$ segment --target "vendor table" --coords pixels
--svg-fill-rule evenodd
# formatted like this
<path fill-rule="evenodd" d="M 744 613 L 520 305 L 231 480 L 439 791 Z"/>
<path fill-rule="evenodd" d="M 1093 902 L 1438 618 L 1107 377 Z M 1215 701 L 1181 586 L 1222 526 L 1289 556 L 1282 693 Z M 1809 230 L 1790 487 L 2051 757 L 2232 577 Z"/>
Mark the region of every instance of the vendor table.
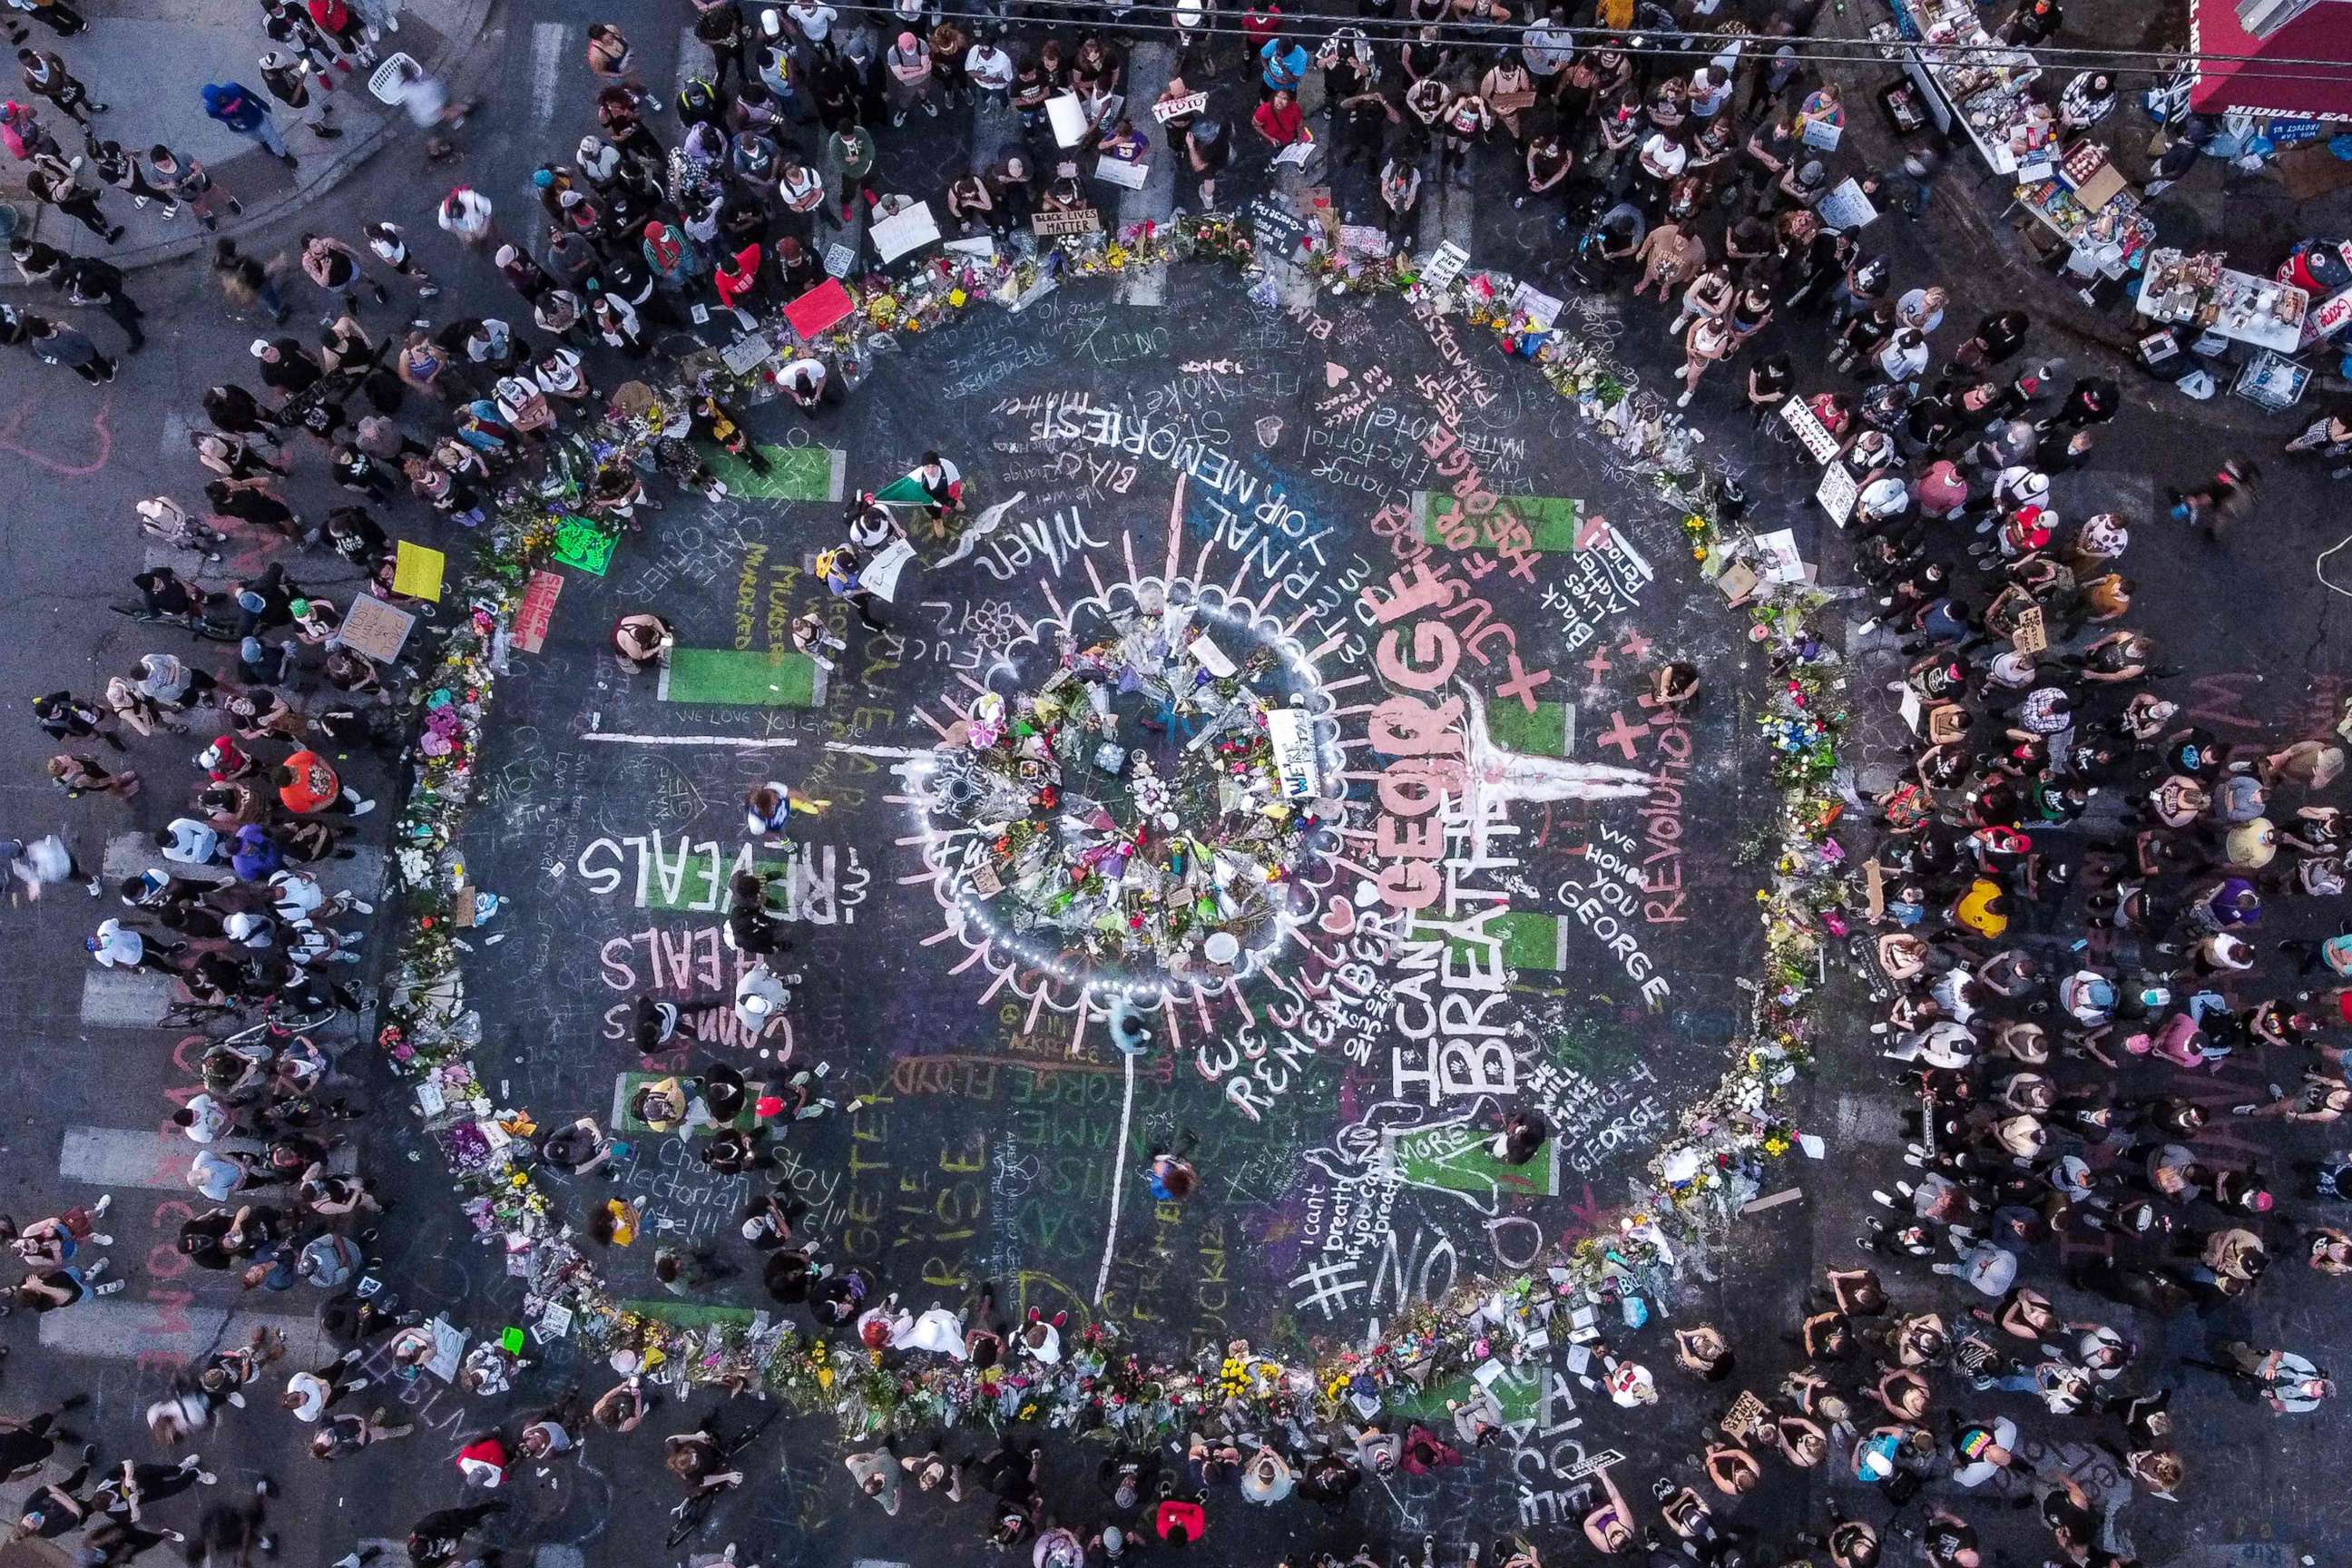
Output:
<path fill-rule="evenodd" d="M 2106 167 L 2103 153 L 2079 142 L 2062 153 L 2053 145 L 2037 148 L 2021 158 L 2009 135 L 2021 112 L 2021 89 L 2041 78 L 2041 66 L 2031 51 L 2000 43 L 1984 29 L 1967 0 L 1892 0 L 1898 33 L 1917 46 L 1906 50 L 1906 73 L 1948 110 L 1936 117 L 1957 126 L 1994 175 L 2013 180 L 2012 200 L 2075 252 L 2069 268 L 2081 276 L 2098 274 L 2119 280 L 2136 268 L 2155 237 L 2154 226 Z"/>
<path fill-rule="evenodd" d="M 2178 249 L 2153 250 L 2136 302 L 2139 312 L 2165 324 L 2189 323 L 2233 341 L 2290 355 L 2302 345 L 2305 321 L 2310 307 L 2309 293 L 2299 288 L 2228 268 L 2221 268 L 2218 280 L 2210 289 L 2200 289 L 2180 280 L 2165 287 L 2173 266 L 2181 258 Z"/>

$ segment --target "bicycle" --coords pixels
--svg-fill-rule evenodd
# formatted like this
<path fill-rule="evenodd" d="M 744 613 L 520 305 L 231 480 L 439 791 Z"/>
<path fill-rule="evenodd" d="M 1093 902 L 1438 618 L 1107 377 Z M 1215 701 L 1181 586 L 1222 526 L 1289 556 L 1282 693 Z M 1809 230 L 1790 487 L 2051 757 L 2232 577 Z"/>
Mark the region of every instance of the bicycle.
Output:
<path fill-rule="evenodd" d="M 244 1025 L 225 1035 L 210 1035 L 212 1043 L 240 1046 L 268 1042 L 274 1045 L 327 1025 L 343 1009 L 334 1006 L 304 1014 L 285 1015 L 273 1002 L 257 1022 Z M 242 1020 L 247 1009 L 235 1002 L 204 1002 L 183 998 L 169 1005 L 158 1027 L 210 1029 L 223 1022 Z"/>
<path fill-rule="evenodd" d="M 723 1491 L 734 1489 L 732 1486 L 696 1490 L 668 1510 L 673 1525 L 666 1540 L 666 1546 L 674 1549 L 700 1529 L 717 1499 Z M 772 1406 L 738 1437 L 719 1447 L 718 1459 L 722 1464 L 759 1437 L 778 1413 Z"/>
<path fill-rule="evenodd" d="M 171 615 L 151 610 L 142 605 L 110 603 L 108 608 L 117 615 L 142 623 L 171 625 L 187 632 L 198 641 L 236 642 L 241 640 L 234 629 L 219 626 L 193 615 Z"/>
<path fill-rule="evenodd" d="M 163 1028 L 205 1028 L 219 1021 L 224 1015 L 234 1014 L 236 1010 L 232 1004 L 202 1002 L 189 999 L 173 1001 L 157 1026 Z"/>
<path fill-rule="evenodd" d="M 227 1035 L 216 1037 L 216 1042 L 234 1046 L 259 1043 L 266 1040 L 275 1044 L 322 1026 L 335 1018 L 342 1009 L 336 1006 L 308 1014 L 284 1015 L 272 1005 L 260 1021 Z"/>

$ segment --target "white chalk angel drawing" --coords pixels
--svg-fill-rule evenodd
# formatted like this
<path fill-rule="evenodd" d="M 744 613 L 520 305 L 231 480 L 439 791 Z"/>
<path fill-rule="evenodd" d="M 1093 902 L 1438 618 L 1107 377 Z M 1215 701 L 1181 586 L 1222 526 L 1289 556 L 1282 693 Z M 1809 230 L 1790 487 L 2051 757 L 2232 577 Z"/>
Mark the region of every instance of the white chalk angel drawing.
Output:
<path fill-rule="evenodd" d="M 1513 752 L 1494 742 L 1487 728 L 1485 700 L 1477 691 L 1465 685 L 1463 820 L 1470 825 L 1475 848 L 1484 855 L 1490 803 L 1528 802 L 1540 804 L 1573 800 L 1601 800 L 1644 797 L 1650 791 L 1650 776 L 1640 770 Z"/>
<path fill-rule="evenodd" d="M 1395 1100 L 1374 1103 L 1360 1118 L 1336 1130 L 1330 1147 L 1306 1150 L 1303 1157 L 1338 1183 L 1383 1179 L 1457 1197 L 1482 1215 L 1492 1218 L 1499 1212 L 1503 1185 L 1507 1182 L 1522 1182 L 1529 1191 L 1539 1190 L 1534 1181 L 1478 1155 L 1488 1150 L 1493 1135 L 1471 1130 L 1476 1121 L 1493 1117 L 1495 1107 L 1491 1097 L 1479 1096 L 1459 1114 L 1433 1119 L 1430 1107 Z M 1414 1153 L 1401 1158 L 1398 1144 L 1410 1138 Z"/>
<path fill-rule="evenodd" d="M 936 571 L 955 563 L 971 554 L 979 542 L 995 532 L 1007 512 L 1025 498 L 1026 490 L 1020 490 L 985 509 L 966 527 L 959 538 L 955 549 L 929 568 Z"/>

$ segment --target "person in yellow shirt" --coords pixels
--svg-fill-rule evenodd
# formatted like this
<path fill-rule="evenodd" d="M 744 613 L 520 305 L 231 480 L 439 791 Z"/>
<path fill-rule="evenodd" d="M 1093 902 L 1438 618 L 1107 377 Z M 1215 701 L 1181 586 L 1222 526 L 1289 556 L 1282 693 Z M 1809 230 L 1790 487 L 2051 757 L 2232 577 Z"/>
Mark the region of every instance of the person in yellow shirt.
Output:
<path fill-rule="evenodd" d="M 2000 884 L 1981 877 L 1974 879 L 1954 906 L 1952 919 L 1957 925 L 1981 937 L 1996 940 L 2005 932 L 2009 921 Z"/>
<path fill-rule="evenodd" d="M 631 1245 L 636 1237 L 645 1199 L 640 1198 L 625 1201 L 616 1198 L 608 1200 L 591 1223 L 592 1235 L 613 1245 L 625 1247 Z"/>

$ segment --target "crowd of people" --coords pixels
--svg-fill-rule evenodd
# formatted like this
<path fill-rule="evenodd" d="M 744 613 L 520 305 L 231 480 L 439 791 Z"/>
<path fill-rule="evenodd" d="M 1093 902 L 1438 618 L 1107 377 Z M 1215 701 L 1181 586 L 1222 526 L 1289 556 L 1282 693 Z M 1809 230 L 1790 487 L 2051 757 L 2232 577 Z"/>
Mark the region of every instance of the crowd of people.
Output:
<path fill-rule="evenodd" d="M 2091 1568 L 2128 1562 L 2077 1479 L 2023 1459 L 2032 1435 L 2089 1433 L 2137 1489 L 2171 1499 L 2189 1476 L 2167 1405 L 2178 1378 L 2210 1373 L 2289 1414 L 2332 1396 L 2330 1378 L 2294 1349 L 2218 1337 L 2201 1363 L 2158 1367 L 2142 1349 L 2164 1317 L 2250 1300 L 2275 1247 L 2323 1274 L 2352 1273 L 2352 1235 L 2284 1221 L 2263 1174 L 2197 1148 L 2217 1067 L 2253 1059 L 2290 1087 L 2218 1108 L 2245 1124 L 2336 1121 L 2352 1104 L 2324 1018 L 2347 1019 L 2352 977 L 2352 935 L 2277 941 L 2298 972 L 2263 986 L 2264 935 L 2344 887 L 2339 748 L 2314 738 L 2242 754 L 2181 715 L 2120 563 L 2140 519 L 2062 511 L 2120 389 L 2032 351 L 2026 312 L 2003 309 L 1961 332 L 1938 286 L 1898 287 L 1889 258 L 1815 215 L 1830 182 L 1806 135 L 1844 110 L 1790 44 L 1807 19 L 1776 15 L 1734 56 L 1674 54 L 1487 0 L 1371 0 L 1358 25 L 1296 28 L 1270 4 L 1178 55 L 1163 141 L 1201 206 L 1231 195 L 1228 91 L 1243 93 L 1264 158 L 1314 138 L 1297 95 L 1317 71 L 1335 166 L 1374 168 L 1392 237 L 1414 233 L 1425 188 L 1507 147 L 1523 205 L 1554 204 L 1581 236 L 1563 260 L 1590 286 L 1655 296 L 1685 353 L 1679 402 L 1774 321 L 1810 322 L 1833 343 L 1825 366 L 1754 354 L 1734 398 L 1765 421 L 1795 401 L 1853 479 L 1853 537 L 1919 740 L 1908 777 L 1876 799 L 1881 920 L 1868 952 L 1889 994 L 1874 1035 L 1912 1112 L 1905 1173 L 1883 1187 L 1856 1265 L 1832 1268 L 1792 1333 L 1787 1365 L 1755 1370 L 1689 1474 L 1661 1477 L 1645 1513 L 1602 1468 L 1573 1506 L 1594 1551 L 1872 1568 L 1891 1528 L 1916 1535 L 1936 1568 L 1969 1568 L 1984 1496 L 2038 1505 L 2057 1561 Z M 761 312 L 814 285 L 827 233 L 910 199 L 877 184 L 877 139 L 970 98 L 1000 99 L 1022 131 L 949 182 L 950 218 L 1005 232 L 1087 200 L 1045 104 L 1076 95 L 1096 157 L 1141 160 L 1118 27 L 1001 26 L 925 5 L 739 7 L 697 6 L 711 67 L 664 106 L 617 26 L 587 29 L 597 129 L 538 172 L 527 224 L 459 184 L 426 216 L 516 292 L 512 314 L 377 327 L 375 310 L 427 311 L 442 289 L 397 221 L 301 238 L 295 277 L 221 240 L 209 264 L 231 303 L 284 322 L 289 288 L 317 289 L 320 337 L 257 336 L 251 381 L 209 388 L 192 445 L 205 500 L 142 502 L 142 527 L 200 556 L 258 537 L 400 605 L 388 518 L 471 527 L 548 468 L 550 437 L 658 375 L 657 336 L 703 312 Z M 336 1413 L 375 1353 L 404 1372 L 439 1353 L 428 1327 L 358 1289 L 383 1205 L 337 1154 L 362 1100 L 312 1032 L 358 999 L 335 978 L 371 906 L 319 880 L 373 805 L 324 753 L 378 751 L 404 671 L 336 640 L 342 611 L 278 559 L 220 595 L 159 567 L 136 580 L 142 616 L 236 650 L 148 654 L 91 698 L 59 690 L 34 705 L 67 795 L 142 797 L 141 760 L 201 741 L 184 796 L 152 831 L 152 865 L 108 889 L 61 834 L 0 846 L 25 897 L 73 882 L 123 904 L 87 941 L 93 963 L 169 975 L 185 1016 L 265 1019 L 204 1052 L 201 1091 L 170 1117 L 192 1144 L 181 1254 L 255 1290 L 320 1289 L 336 1358 L 286 1376 L 279 1401 L 329 1461 L 408 1430 L 386 1407 Z M 844 1461 L 860 1490 L 894 1515 L 911 1493 L 980 1501 L 983 1538 L 1060 1568 L 1202 1540 L 1225 1499 L 1343 1507 L 1366 1479 L 1446 1468 L 1507 1436 L 1499 1405 L 1474 1388 L 1435 1424 L 1399 1415 L 1367 1387 L 1330 1423 L 1235 1402 L 1167 1447 L 1110 1452 L 1083 1515 L 1052 1508 L 1037 1436 L 864 1447 Z M 868 1271 L 822 1261 L 788 1197 L 761 1191 L 740 1219 L 772 1301 L 882 1357 L 1050 1369 L 1087 1342 L 1060 1316 L 1001 1314 L 992 1293 L 918 1312 Z M 203 166 L 157 145 L 142 160 L 85 128 L 106 110 L 58 55 L 24 50 L 24 79 L 86 142 L 77 161 L 21 102 L 0 118 L 40 197 L 109 241 L 120 234 L 89 180 L 217 221 Z M 471 1436 L 458 1468 L 487 1484 L 667 1411 L 667 1461 L 689 1500 L 744 1484 L 730 1440 L 633 1376 L 592 1403 L 567 1400 Z M 266 96 L 231 81 L 206 90 L 215 118 L 292 161 L 270 103 L 333 139 L 322 83 L 369 64 L 391 15 L 269 0 Z M 122 1562 L 168 1539 L 141 1507 L 215 1480 L 196 1458 L 97 1468 L 95 1449 L 26 1507 L 23 1533 L 81 1532 L 96 1561 Z M 1893 1505 L 1892 1526 L 1831 1512 L 1811 1536 L 1757 1543 L 1736 1511 L 1778 1466 L 1843 1468 Z M 32 1269 L 13 1301 L 43 1312 L 105 1293 L 101 1201 L 7 1237 Z M 268 1334 L 205 1358 L 148 1413 L 160 1441 L 194 1440 L 286 1358 Z M 738 1121 L 749 1087 L 724 1064 L 640 1089 L 631 1111 L 656 1138 Z M 10 249 L 25 280 L 110 314 L 133 353 L 144 338 L 120 271 L 22 237 Z M 786 947 L 758 879 L 734 889 L 728 922 L 760 981 L 729 999 L 748 1029 L 790 998 L 765 960 Z M 646 458 L 689 492 L 724 493 L 691 439 L 755 460 L 739 410 L 692 392 L 692 423 Z M 869 626 L 880 624 L 856 569 L 904 529 L 863 495 L 817 577 Z M 9 309 L 5 335 L 98 383 L 116 365 L 77 329 Z M 635 460 L 586 476 L 586 509 L 618 528 L 658 509 Z M 630 1152 L 585 1118 L 547 1138 L 539 1157 L 578 1176 L 618 1168 Z M 461 1561 L 498 1502 L 429 1514 L 408 1542 L 419 1564 Z M 2241 462 L 2178 498 L 2174 518 L 2217 528 L 2243 510 L 2256 476 Z M 1705 1325 L 1671 1335 L 1693 1400 L 1736 1372 L 1727 1335 Z M 264 1490 L 203 1512 L 204 1545 L 265 1548 Z M 1666 1396 L 1646 1366 L 1602 1350 L 1591 1384 L 1630 1411 Z M 0 1433 L 14 1470 L 33 1474 L 68 1436 L 56 1410 Z M 840 401 L 845 373 L 810 355 L 780 379 L 807 417 Z M 647 1002 L 634 1022 L 647 1058 L 670 1059 L 696 1009 Z M 936 520 L 962 510 L 961 477 L 934 452 L 913 469 Z M 625 663 L 656 661 L 675 635 L 650 612 L 615 628 Z M 755 1114 L 779 1123 L 832 1108 L 814 1068 Z M 663 1286 L 686 1293 L 731 1264 L 719 1247 L 656 1263 Z M 297 469 L 322 473 L 350 498 L 310 523 L 287 494 Z M 1921 211 L 1935 166 L 1923 152 L 1872 183 Z M 2297 1167 L 2299 1202 L 2352 1195 L 2346 1159 Z M 1147 1179 L 1162 1203 L 1193 1192 L 1183 1149 L 1155 1151 Z M 772 784 L 746 803 L 754 837 L 781 833 L 796 802 Z M 755 1134 L 702 1139 L 703 1159 L 763 1168 Z M 517 1369 L 493 1353 L 467 1359 L 460 1384 L 496 1394 Z M 794 643 L 823 661 L 844 641 L 814 612 L 793 620 Z M 465 118 L 436 87 L 418 91 L 442 144 Z M 1491 1549 L 1500 1568 L 1541 1568 L 1533 1545 L 1507 1536 Z M 615 1200 L 591 1226 L 625 1241 L 635 1211 Z M 2114 98 L 2070 89 L 2060 112 L 2095 117 Z M 1506 1138 L 1528 1158 L 1544 1131 L 1524 1112 Z M 2044 0 L 2011 18 L 2020 37 L 2053 25 Z M 2062 1268 L 2062 1238 L 2099 1255 Z"/>
<path fill-rule="evenodd" d="M 2352 1104 L 2325 1026 L 2352 1020 L 2352 989 L 2308 990 L 2311 974 L 2352 975 L 2352 938 L 2262 937 L 2340 924 L 2314 903 L 2344 891 L 2342 815 L 2322 794 L 2343 770 L 2343 750 L 2320 731 L 2267 749 L 2222 742 L 2158 689 L 2177 671 L 2134 618 L 2124 560 L 2134 531 L 2197 525 L 2216 538 L 2252 506 L 2258 470 L 2234 459 L 2147 518 L 2074 510 L 2068 493 L 2122 398 L 2116 382 L 2033 350 L 2028 312 L 2002 308 L 1961 329 L 1934 280 L 1905 287 L 1885 251 L 1814 216 L 1828 183 L 1804 130 L 1843 116 L 1834 86 L 1808 84 L 1790 56 L 1746 60 L 1750 94 L 1720 69 L 1597 48 L 1560 62 L 1565 140 L 1536 127 L 1527 199 L 1545 199 L 1574 165 L 1599 184 L 1571 274 L 1586 286 L 1654 295 L 1685 352 L 1678 404 L 1776 318 L 1831 340 L 1825 366 L 1756 352 L 1734 392 L 1759 424 L 1786 418 L 1846 474 L 1856 572 L 1874 605 L 1856 631 L 1883 653 L 1915 741 L 1896 783 L 1872 799 L 1875 931 L 1864 945 L 1885 1006 L 1871 1031 L 1907 1107 L 1904 1165 L 1875 1191 L 1856 1267 L 1832 1268 L 1793 1335 L 1798 1364 L 1730 1409 L 1696 1478 L 1659 1480 L 1660 1519 L 1686 1555 L 1874 1563 L 1889 1526 L 1840 1515 L 1797 1542 L 1748 1543 L 1709 1506 L 1764 1486 L 1772 1467 L 1840 1465 L 1895 1504 L 1894 1524 L 1943 1566 L 1977 1562 L 1985 1496 L 2039 1508 L 2056 1563 L 2127 1563 L 2112 1508 L 2048 1456 L 2072 1439 L 2105 1450 L 2130 1491 L 2175 1500 L 2193 1470 L 2168 1406 L 2180 1380 L 2210 1373 L 2282 1415 L 2312 1410 L 2336 1385 L 2306 1352 L 2213 1328 L 2199 1360 L 2165 1364 L 2151 1351 L 2168 1320 L 2244 1306 L 2276 1249 L 2325 1276 L 2344 1272 L 2345 1231 L 2284 1218 L 2267 1175 L 2299 1150 L 2252 1163 L 2199 1145 L 2210 1116 L 2331 1122 Z M 1586 1536 L 1604 1552 L 1628 1550 L 1646 1534 L 1604 1474 L 1586 1500 Z M 1872 182 L 1916 216 L 1934 166 L 1924 152 Z M 1722 1338 L 1677 1333 L 1676 1363 L 1702 1381 L 1729 1374 Z M 2291 1200 L 2333 1202 L 2341 1158 L 2295 1162 Z M 2233 1104 L 2210 1083 L 2231 1062 L 2270 1081 L 2267 1092 Z M 1649 1378 L 1616 1366 L 1609 1385 L 1622 1405 L 1655 1398 Z M 2288 448 L 2336 457 L 2339 423 L 2322 419 Z"/>

